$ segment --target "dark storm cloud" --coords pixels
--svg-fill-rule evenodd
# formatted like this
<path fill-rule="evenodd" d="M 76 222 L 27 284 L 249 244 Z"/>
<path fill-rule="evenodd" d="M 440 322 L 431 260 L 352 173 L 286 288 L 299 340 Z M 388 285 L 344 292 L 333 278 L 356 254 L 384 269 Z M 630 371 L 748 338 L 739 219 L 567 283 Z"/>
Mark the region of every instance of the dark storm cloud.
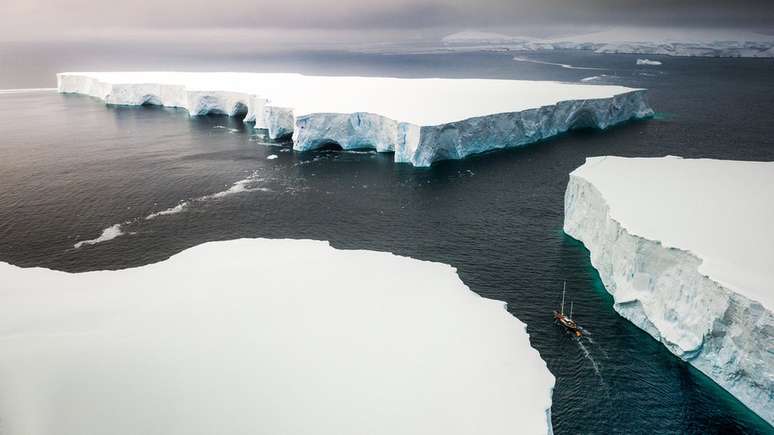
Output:
<path fill-rule="evenodd" d="M 178 29 L 210 29 L 223 28 L 308 30 L 321 29 L 328 31 L 355 30 L 415 30 L 439 28 L 479 28 L 549 25 L 578 26 L 620 24 L 626 25 L 703 26 L 737 26 L 767 28 L 774 27 L 774 0 L 703 1 L 691 0 L 380 0 L 159 0 L 120 1 L 99 0 L 3 0 L 0 9 L 0 37 L 8 39 L 47 35 L 53 37 L 75 31 L 86 32 L 102 29 L 147 29 L 151 31 L 168 31 Z"/>

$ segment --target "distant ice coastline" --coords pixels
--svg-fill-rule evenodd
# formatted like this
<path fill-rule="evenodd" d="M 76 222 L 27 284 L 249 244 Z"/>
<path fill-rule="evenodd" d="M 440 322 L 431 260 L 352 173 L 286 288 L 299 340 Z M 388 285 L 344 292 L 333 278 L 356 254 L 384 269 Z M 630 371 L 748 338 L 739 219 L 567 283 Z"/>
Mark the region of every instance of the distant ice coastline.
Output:
<path fill-rule="evenodd" d="M 651 116 L 653 112 L 646 102 L 646 90 L 622 87 L 535 81 L 471 79 L 407 79 L 372 77 L 328 77 L 291 74 L 146 72 L 58 73 L 58 90 L 64 93 L 77 93 L 100 98 L 109 104 L 130 105 L 150 104 L 185 108 L 193 116 L 213 113 L 244 117 L 245 121 L 267 130 L 271 139 L 292 136 L 295 150 L 304 151 L 336 144 L 345 150 L 372 149 L 381 152 L 393 152 L 395 161 L 425 168 L 440 160 L 458 159 L 496 149 L 521 146 L 539 141 L 576 128 L 605 128 L 630 120 Z"/>
<path fill-rule="evenodd" d="M 21 268 L 0 262 L 0 341 L 0 417 L 4 433 L 36 435 L 82 435 L 87 433 L 192 435 L 218 433 L 367 434 L 551 434 L 550 409 L 554 378 L 531 345 L 524 325 L 506 311 L 503 302 L 482 298 L 468 289 L 451 266 L 377 252 L 332 249 L 325 241 L 243 239 L 208 243 L 183 251 L 164 261 L 132 269 L 71 274 L 39 268 Z"/>
<path fill-rule="evenodd" d="M 452 50 L 468 50 L 503 49 L 517 51 L 541 51 L 562 49 L 591 51 L 597 53 L 614 53 L 706 57 L 750 57 L 769 58 L 774 57 L 774 36 L 734 29 L 706 29 L 642 28 L 615 28 L 596 32 L 545 38 L 537 38 L 471 31 L 459 32 L 444 37 L 441 42 L 444 48 Z"/>

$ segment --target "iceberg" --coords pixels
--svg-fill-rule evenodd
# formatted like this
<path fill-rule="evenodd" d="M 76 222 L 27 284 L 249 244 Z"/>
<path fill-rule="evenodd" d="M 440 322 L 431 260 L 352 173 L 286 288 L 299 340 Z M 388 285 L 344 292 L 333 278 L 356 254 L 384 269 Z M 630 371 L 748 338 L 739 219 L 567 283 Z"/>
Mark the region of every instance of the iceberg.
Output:
<path fill-rule="evenodd" d="M 554 378 L 531 344 L 524 325 L 506 311 L 504 302 L 483 298 L 468 289 L 451 266 L 378 252 L 334 249 L 326 241 L 242 239 L 201 244 L 158 263 L 131 269 L 73 274 L 39 268 L 22 268 L 0 262 L 0 341 L 0 419 L 4 435 L 165 434 L 169 435 L 226 434 L 471 434 L 551 433 L 550 410 Z"/>
<path fill-rule="evenodd" d="M 662 62 L 648 59 L 637 59 L 636 61 L 636 65 L 640 65 L 655 66 L 662 65 Z"/>
<path fill-rule="evenodd" d="M 622 87 L 535 81 L 468 79 L 409 79 L 370 77 L 325 77 L 296 74 L 140 72 L 127 73 L 58 73 L 59 92 L 89 95 L 117 105 L 159 105 L 184 108 L 193 116 L 212 113 L 238 116 L 260 128 L 267 129 L 270 139 L 292 136 L 294 150 L 305 151 L 336 144 L 345 150 L 372 149 L 381 152 L 394 152 L 394 161 L 425 167 L 439 160 L 456 159 L 493 150 L 530 144 L 576 128 L 604 128 L 630 120 L 644 118 L 654 114 L 646 100 L 646 90 Z"/>
<path fill-rule="evenodd" d="M 607 291 L 613 296 L 615 310 L 659 341 L 674 354 L 696 367 L 768 422 L 774 423 L 774 355 L 772 350 L 774 291 L 774 162 L 750 162 L 678 158 L 626 158 L 609 156 L 588 158 L 586 163 L 571 173 L 565 197 L 564 231 L 585 245 Z"/>

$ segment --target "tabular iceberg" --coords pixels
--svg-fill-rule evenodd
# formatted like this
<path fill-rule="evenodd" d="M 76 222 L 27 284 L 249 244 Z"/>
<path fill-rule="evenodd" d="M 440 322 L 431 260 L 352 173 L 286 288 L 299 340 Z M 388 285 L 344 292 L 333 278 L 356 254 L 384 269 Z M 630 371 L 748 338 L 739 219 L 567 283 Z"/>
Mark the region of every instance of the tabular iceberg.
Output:
<path fill-rule="evenodd" d="M 504 310 L 504 303 L 480 297 L 464 285 L 451 266 L 377 252 L 332 249 L 325 241 L 243 239 L 202 244 L 155 264 L 132 269 L 72 274 L 38 268 L 24 269 L 0 262 L 0 341 L 0 419 L 4 435 L 175 434 L 471 434 L 551 433 L 550 410 L 554 379 L 530 343 L 524 325 Z"/>
<path fill-rule="evenodd" d="M 614 297 L 616 311 L 660 341 L 673 353 L 699 369 L 770 423 L 774 423 L 774 317 L 771 312 L 774 299 L 774 162 L 746 162 L 699 159 L 594 157 L 571 173 L 565 197 L 564 232 L 584 243 L 590 252 L 592 265 L 597 269 L 606 288 Z"/>
<path fill-rule="evenodd" d="M 646 103 L 646 90 L 623 87 L 511 80 L 455 79 L 409 79 L 366 77 L 320 77 L 294 74 L 137 72 L 133 73 L 61 73 L 57 75 L 59 92 L 85 94 L 99 98 L 110 104 L 133 105 L 151 104 L 185 108 L 193 115 L 213 113 L 244 116 L 258 128 L 266 128 L 273 139 L 292 134 L 295 149 L 300 151 L 314 149 L 334 143 L 345 149 L 371 148 L 381 152 L 394 152 L 394 161 L 409 163 L 415 166 L 429 166 L 437 160 L 456 159 L 491 150 L 529 144 L 575 128 L 605 128 L 629 120 L 651 116 L 653 112 Z"/>

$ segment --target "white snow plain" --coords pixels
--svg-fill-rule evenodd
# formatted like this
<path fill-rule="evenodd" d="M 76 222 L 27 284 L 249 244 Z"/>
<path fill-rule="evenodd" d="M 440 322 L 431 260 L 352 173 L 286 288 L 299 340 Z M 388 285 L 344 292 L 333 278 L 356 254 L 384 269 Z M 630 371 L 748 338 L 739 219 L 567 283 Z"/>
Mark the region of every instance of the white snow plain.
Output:
<path fill-rule="evenodd" d="M 151 104 L 186 108 L 192 116 L 213 113 L 245 116 L 245 122 L 255 122 L 256 128 L 266 128 L 273 139 L 293 134 L 294 149 L 301 151 L 313 149 L 336 143 L 346 150 L 368 148 L 383 152 L 394 152 L 395 161 L 426 167 L 439 160 L 456 159 L 495 149 L 529 144 L 575 128 L 605 128 L 628 120 L 647 117 L 653 114 L 645 99 L 646 90 L 621 87 L 532 81 L 473 79 L 410 79 L 367 77 L 328 77 L 293 74 L 140 72 L 58 73 L 59 92 L 84 94 L 99 98 L 110 104 L 131 105 Z"/>
<path fill-rule="evenodd" d="M 325 241 L 242 239 L 201 244 L 159 263 L 126 270 L 70 273 L 0 264 L 0 341 L 0 419 L 4 435 L 187 434 L 472 434 L 551 434 L 550 409 L 554 378 L 530 343 L 524 325 L 507 312 L 503 302 L 483 298 L 467 289 L 451 266 L 378 252 L 334 249 Z"/>
<path fill-rule="evenodd" d="M 665 345 L 670 351 L 697 367 L 770 423 L 774 423 L 774 356 L 772 346 L 774 287 L 774 162 L 750 162 L 670 157 L 660 158 L 627 158 L 607 156 L 588 158 L 585 164 L 571 173 L 565 199 L 565 232 L 584 243 L 591 253 L 591 260 L 606 288 L 614 297 L 616 310 Z"/>
<path fill-rule="evenodd" d="M 572 34 L 546 38 L 535 38 L 520 36 L 511 36 L 503 34 L 489 35 L 485 33 L 470 31 L 448 35 L 441 40 L 445 48 L 458 50 L 496 48 L 500 49 L 533 51 L 563 49 L 589 50 L 599 53 L 623 53 L 680 56 L 721 57 L 774 57 L 774 35 L 769 35 L 737 29 L 684 29 L 652 27 L 627 27 L 580 34 Z"/>

